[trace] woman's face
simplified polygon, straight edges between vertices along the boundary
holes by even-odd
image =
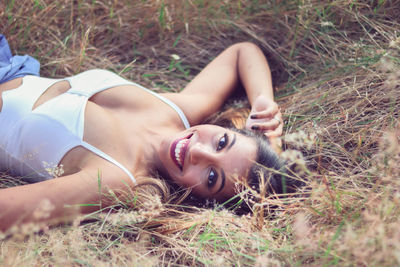
[[[190,187],[196,195],[203,197],[221,199],[232,197],[235,193],[235,182],[246,177],[249,169],[255,160],[257,148],[254,140],[241,134],[232,131],[215,125],[199,125],[184,131],[177,135],[164,140],[159,151],[160,160],[163,165],[164,169],[174,182],[181,186]]]

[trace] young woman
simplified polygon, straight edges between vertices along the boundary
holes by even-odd
[[[240,82],[244,87],[251,106],[251,112],[246,124],[248,130],[262,134],[271,139],[282,135],[282,118],[278,105],[274,102],[270,70],[266,59],[260,49],[252,43],[239,43],[229,47],[204,68],[180,93],[169,93],[157,94],[105,70],[92,70],[64,79],[50,79],[28,74],[23,65],[29,66],[29,60],[22,64],[17,72],[0,85],[0,168],[33,183],[0,190],[0,230],[7,230],[11,225],[39,221],[52,222],[61,220],[77,213],[86,213],[114,204],[116,199],[135,194],[135,190],[156,172],[169,181],[182,187],[191,189],[197,197],[224,200],[238,194],[234,183],[248,180],[257,165],[257,160],[270,168],[280,168],[279,160],[266,141],[247,133],[207,124],[201,125],[205,118],[218,111]],[[48,216],[37,216],[35,212],[44,200],[51,204]]]

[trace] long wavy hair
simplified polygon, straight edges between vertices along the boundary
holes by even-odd
[[[293,192],[303,184],[300,181],[287,175],[288,169],[286,165],[272,149],[268,139],[262,134],[250,130],[246,130],[244,126],[250,111],[247,107],[229,107],[223,111],[215,114],[205,120],[204,123],[225,127],[251,138],[254,139],[257,145],[257,154],[255,162],[249,170],[246,181],[238,186],[238,194],[230,199],[225,201],[226,206],[234,208],[239,213],[247,212],[252,210],[252,204],[248,201],[243,201],[243,196],[239,191],[247,191],[247,199],[259,199],[267,195],[283,196]],[[191,194],[191,189],[182,188],[161,177],[158,173],[153,173],[154,178],[140,179],[140,182],[137,186],[135,192],[139,199],[147,199],[157,194],[164,203],[180,204],[183,202],[187,205],[202,207],[216,205],[215,201],[199,198]]]
[[[252,131],[246,130],[244,126],[250,111],[247,107],[229,107],[223,111],[215,114],[206,119],[203,123],[221,126],[227,128],[254,139],[257,144],[257,154],[256,159],[249,171],[247,179],[241,188],[247,188],[251,191],[253,195],[260,194],[264,195],[273,194],[279,195],[293,192],[300,185],[298,181],[286,176],[285,164],[281,161],[278,155],[272,150],[268,140],[265,135]],[[170,203],[179,204],[185,201],[185,204],[197,206],[204,206],[213,201],[198,198],[190,194],[192,190],[180,188],[166,179],[162,179],[157,173],[154,173],[155,178],[140,179],[140,183],[137,187],[136,193],[142,198],[146,199],[151,195],[158,193],[164,203]],[[240,194],[228,201],[228,206],[241,206],[236,208],[244,211],[251,209],[250,205],[240,201]],[[237,205],[238,200],[243,204]]]

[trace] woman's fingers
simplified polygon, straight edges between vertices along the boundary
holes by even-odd
[[[276,118],[277,119],[273,118],[269,120],[264,122],[253,122],[251,126],[252,131],[253,130],[262,131],[274,130],[279,127],[279,126],[281,123],[280,119]]]
[[[246,122],[246,128],[256,131],[264,133],[268,137],[278,137],[282,135],[283,129],[283,123],[282,116],[281,112],[277,103],[270,99],[264,96],[259,96],[256,100],[252,107],[250,115]]]
[[[275,137],[279,137],[281,136],[283,132],[283,128],[282,124],[275,129],[271,131],[268,131],[264,132],[265,135],[270,138]]]
[[[274,102],[273,102],[269,104],[267,108],[261,110],[255,111],[254,108],[251,112],[250,117],[252,119],[258,119],[272,117],[279,113],[279,106]],[[257,108],[256,106],[255,108]]]
[[[269,137],[278,137],[282,135],[283,129],[283,123],[282,119],[278,116],[274,117],[274,118],[267,121],[263,121],[257,120],[257,122],[254,121],[254,120],[250,123],[249,123],[247,128],[253,130],[263,132]]]

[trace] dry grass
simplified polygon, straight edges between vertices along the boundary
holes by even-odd
[[[16,230],[14,236],[0,240],[0,265],[7,266],[43,265],[111,266],[183,265],[288,266],[294,265],[391,266],[400,264],[400,191],[400,139],[400,66],[399,62],[400,48],[400,2],[395,0],[365,1],[270,1],[256,0],[214,1],[208,0],[166,1],[76,1],[9,0],[0,2],[0,22],[14,52],[32,54],[42,62],[42,76],[66,76],[91,68],[107,68],[157,91],[180,89],[208,62],[228,45],[240,41],[253,41],[263,48],[271,63],[279,103],[283,107],[286,124],[286,149],[295,148],[303,154],[297,160],[305,164],[303,170],[308,182],[309,196],[284,200],[268,199],[264,201],[278,205],[278,211],[272,214],[257,214],[239,217],[227,211],[194,208],[183,211],[174,207],[162,205],[156,200],[147,203],[147,208],[137,211],[121,209],[117,212],[96,214],[82,225],[78,219],[72,226],[57,226],[34,235],[35,225]],[[12,181],[4,186],[11,186],[17,182]],[[175,61],[173,54],[181,58]]]

